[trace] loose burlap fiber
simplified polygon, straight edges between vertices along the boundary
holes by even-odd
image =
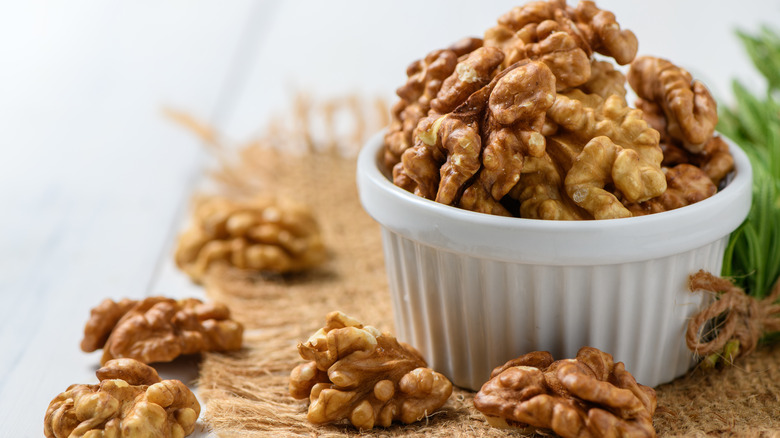
[[[342,436],[346,435],[447,437],[452,436],[523,436],[520,432],[491,428],[472,404],[474,393],[456,388],[443,408],[417,424],[360,432],[345,424],[316,426],[305,421],[308,401],[295,400],[288,395],[288,376],[293,367],[302,362],[296,347],[323,325],[326,314],[334,310],[340,310],[379,329],[394,332],[392,311],[384,265],[379,226],[363,211],[357,196],[354,156],[344,158],[331,147],[322,152],[310,147],[291,152],[280,151],[279,141],[261,141],[244,148],[238,161],[223,164],[213,179],[222,183],[221,190],[230,196],[262,192],[291,197],[310,205],[319,221],[330,254],[329,261],[322,268],[303,274],[283,277],[251,274],[223,267],[212,270],[204,284],[209,298],[226,303],[237,319],[246,325],[244,348],[236,353],[203,355],[198,386],[199,395],[205,403],[202,421],[219,436]],[[780,436],[780,346],[764,346],[727,369],[693,370],[683,377],[657,388],[658,408],[653,421],[659,436]],[[351,139],[353,151],[365,135]]]

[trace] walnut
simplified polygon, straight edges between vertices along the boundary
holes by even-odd
[[[414,144],[413,133],[419,121],[428,114],[432,101],[436,98],[446,79],[454,73],[458,64],[458,58],[473,51],[482,46],[482,40],[475,38],[465,38],[446,49],[436,50],[428,54],[425,58],[413,62],[407,69],[407,83],[401,87],[396,92],[400,99],[393,107],[391,111],[392,118],[390,127],[385,135],[385,164],[389,169],[399,162],[403,152]]]
[[[521,28],[513,28],[514,24],[502,24],[500,19],[498,25],[487,30],[484,37],[485,46],[498,47],[506,56],[501,68],[507,68],[517,62],[526,59],[538,60],[545,63],[553,73],[556,78],[556,88],[560,90],[579,85],[587,81],[590,75],[590,62],[588,50],[577,43],[580,39],[565,30],[575,28],[565,17],[561,16],[561,21],[565,20],[564,25],[559,21],[549,19],[536,23],[530,23]]]
[[[604,188],[612,184],[628,201],[640,203],[660,195],[666,188],[666,180],[660,165],[663,157],[659,142],[659,134],[644,121],[641,111],[628,107],[623,97],[614,94],[605,99],[596,94],[586,94],[576,89],[559,95],[547,114],[548,119],[558,125],[556,133],[548,138],[548,149],[558,165],[566,171],[565,186],[566,193],[578,205],[586,210],[597,219],[631,217],[631,212],[623,206],[616,196]]]
[[[403,175],[407,176],[415,182],[414,194],[446,204],[452,204],[464,185],[480,168],[479,156],[482,149],[478,123],[473,114],[452,113],[442,116],[430,116],[420,122],[421,132],[417,137],[415,146],[405,151],[402,157]]]
[[[718,136],[712,136],[704,145],[700,153],[691,155],[691,163],[699,167],[708,176],[715,186],[719,186],[721,182],[734,168],[734,160],[729,150],[728,144],[724,140]]]
[[[671,168],[666,171],[667,187],[666,191],[657,197],[638,204],[624,201],[625,206],[631,211],[633,216],[656,213],[680,208],[703,200],[717,193],[717,187],[703,170],[691,164],[682,163]]]
[[[662,165],[670,167],[685,163],[692,164],[702,169],[712,181],[715,186],[719,186],[721,182],[734,168],[734,161],[727,144],[718,135],[713,135],[701,146],[700,150],[692,151],[685,147],[685,142],[679,139],[674,138],[668,133],[666,115],[660,105],[643,99],[637,98],[636,105],[638,109],[642,110],[644,119],[656,130],[660,133],[660,143],[664,157]]]
[[[635,59],[631,64],[628,74],[628,82],[640,98],[656,103],[665,113],[667,130],[670,136],[679,141],[691,152],[700,152],[705,144],[712,136],[718,119],[716,102],[702,82],[693,80],[691,75],[685,70],[664,59],[645,56]]]
[[[545,112],[555,99],[554,76],[542,62],[524,61],[504,70],[450,113],[441,116],[433,112],[418,124],[415,146],[403,153],[402,162],[393,169],[394,183],[426,198],[468,209],[496,214],[509,214],[499,202],[519,180],[524,156],[541,156],[546,142],[540,132],[543,126]],[[487,139],[483,148],[483,131]]]
[[[616,21],[614,14],[608,11],[601,10],[591,1],[584,0],[579,2],[573,14],[580,30],[585,34],[592,50],[615,59],[618,64],[623,65],[630,63],[635,58],[638,47],[638,42],[634,34],[629,30],[621,30],[619,25]]]
[[[131,359],[115,359],[107,362],[97,373],[100,383],[95,385],[75,384],[52,400],[47,410],[44,421],[44,433],[47,438],[88,437],[183,437],[192,433],[200,412],[200,406],[194,394],[179,380],[161,380],[153,368]]]
[[[562,190],[563,186],[562,180],[563,176],[559,172],[558,168],[547,153],[541,157],[528,157],[525,161],[519,182],[507,196],[519,203],[519,212],[521,217],[535,219],[558,220],[574,220],[585,219],[590,216],[572,201]]]
[[[472,94],[489,83],[495,70],[504,58],[503,52],[493,47],[482,47],[472,52],[463,60],[457,64],[454,72],[444,81],[440,90],[430,104],[431,109],[438,114],[444,114],[452,111],[466,100]]]
[[[594,51],[614,58],[621,65],[631,62],[635,57],[638,45],[635,35],[630,30],[621,30],[612,13],[598,9],[593,2],[581,1],[575,9],[560,0],[533,2],[514,8],[499,18],[497,25],[487,30],[484,37],[484,45],[497,47],[505,53],[505,59],[502,65],[505,68],[520,60],[527,58],[539,60],[547,64],[554,74],[557,80],[556,86],[558,90],[579,86],[588,81],[592,73],[590,59]]]
[[[595,59],[591,61],[591,75],[587,82],[578,87],[587,94],[596,94],[605,99],[614,94],[625,98],[626,94],[626,90],[625,86],[626,80],[625,76],[619,71],[614,69],[611,63],[604,61],[599,61]]]
[[[525,61],[505,73],[496,83],[495,87],[490,94],[486,122],[483,128],[487,140],[482,153],[482,167],[476,181],[464,191],[460,206],[470,210],[491,213],[500,206],[499,201],[510,192],[520,179],[526,157],[542,157],[545,151],[546,141],[541,133],[544,123],[546,111],[555,100],[555,79],[549,68],[543,62]]]
[[[311,423],[319,424],[347,420],[358,429],[367,430],[377,426],[387,427],[395,420],[408,424],[419,420],[432,413],[446,402],[452,391],[452,385],[444,376],[427,368],[425,362],[418,352],[408,345],[398,342],[391,334],[379,332],[376,328],[364,325],[340,312],[331,312],[326,319],[326,325],[298,347],[301,356],[310,361],[296,367],[290,375],[290,394],[297,399],[310,398],[307,418]]]
[[[498,427],[508,427],[548,429],[563,437],[629,436],[655,436],[652,419],[656,406],[656,395],[653,389],[637,383],[631,374],[626,371],[622,362],[614,363],[612,356],[591,347],[583,347],[574,359],[566,359],[553,362],[548,352],[533,352],[494,369],[490,379],[474,397],[474,406],[487,417],[489,423]]]
[[[150,297],[139,301],[126,299],[117,303],[107,299],[91,311],[91,316],[85,327],[85,335],[81,345],[82,351],[89,352],[102,348],[104,352],[100,362],[104,364],[113,359],[127,357],[146,363],[170,361],[181,355],[198,353],[205,351],[224,351],[240,349],[242,344],[243,326],[239,323],[230,319],[230,313],[225,305],[213,303],[204,303],[196,299],[175,300],[162,297]]]
[[[175,255],[176,264],[195,281],[200,283],[211,266],[217,263],[227,263],[239,269],[284,273],[304,270],[320,264],[325,260],[326,252],[317,223],[308,208],[286,199],[263,198],[245,202],[241,202],[219,197],[213,197],[201,201],[194,210],[192,226],[180,236]]]

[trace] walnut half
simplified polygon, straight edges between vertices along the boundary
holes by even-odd
[[[98,306],[92,309],[90,318],[85,327],[81,349],[87,353],[102,348],[103,352],[101,363],[117,358],[127,357],[146,363],[170,361],[181,355],[199,353],[205,351],[225,351],[241,349],[243,334],[243,326],[230,318],[230,311],[225,305],[217,303],[206,303],[194,298],[179,300],[162,297],[150,297],[143,300],[131,300],[127,299],[117,302],[107,299]]]
[[[296,367],[290,375],[290,394],[297,399],[310,398],[307,418],[311,423],[320,424],[347,420],[354,426],[364,431],[377,426],[387,427],[395,420],[408,424],[422,419],[442,406],[451,395],[452,385],[446,377],[428,368],[419,353],[410,346],[399,342],[393,336],[361,323],[340,312],[332,312],[327,316],[326,325],[298,347],[301,356],[310,361]]]
[[[280,274],[305,270],[321,264],[326,259],[326,253],[317,222],[307,207],[283,198],[261,198],[241,202],[221,197],[212,197],[201,201],[194,209],[192,226],[180,235],[175,255],[176,264],[196,282],[201,282],[211,266],[220,263],[226,263],[239,269],[274,272]]]
[[[486,382],[474,398],[474,406],[487,417],[489,423],[498,427],[508,427],[550,429],[561,437],[590,437],[613,436],[655,437],[652,419],[656,406],[656,395],[653,389],[637,383],[633,376],[626,371],[622,362],[614,363],[612,356],[592,347],[582,347],[575,358],[555,361],[548,352],[532,352],[493,370],[490,381]]]
[[[132,359],[117,359],[108,362],[96,373],[101,383],[92,385],[80,384],[73,385],[52,400],[47,410],[44,421],[44,433],[47,438],[90,437],[164,437],[179,438],[192,434],[200,411],[200,406],[194,394],[179,380],[161,380],[153,368]]]

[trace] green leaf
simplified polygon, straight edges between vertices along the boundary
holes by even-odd
[[[738,80],[733,80],[734,107],[720,107],[718,130],[739,144],[749,157],[753,170],[753,203],[745,221],[731,236],[725,252],[722,275],[729,276],[749,294],[757,298],[765,297],[780,276],[780,104],[775,96],[780,92],[780,34],[767,27],[762,27],[757,34],[752,35],[742,31],[736,33],[756,68],[767,80],[768,89],[764,95],[754,95]]]

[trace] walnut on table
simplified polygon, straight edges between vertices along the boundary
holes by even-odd
[[[410,346],[399,342],[390,334],[379,332],[376,328],[364,325],[340,312],[331,312],[326,319],[326,325],[298,347],[301,357],[310,361],[294,368],[290,377],[290,394],[297,399],[310,399],[307,418],[311,423],[320,424],[347,420],[357,429],[367,430],[377,426],[388,427],[395,420],[408,424],[418,421],[431,414],[445,403],[451,394],[453,386],[446,377],[426,367],[426,363],[417,351]]]
[[[87,353],[103,348],[102,364],[116,358],[132,358],[144,363],[163,362],[170,361],[181,355],[192,354],[208,351],[227,351],[241,349],[243,335],[243,326],[230,318],[228,307],[218,303],[204,303],[197,299],[176,300],[163,297],[150,297],[143,300],[124,300],[117,302],[107,299],[92,310],[90,318],[85,326],[81,349]]]
[[[489,380],[474,397],[475,407],[483,413],[490,424],[499,427],[530,429],[549,429],[563,437],[639,436],[650,437],[655,436],[652,419],[656,406],[656,395],[653,389],[637,383],[633,376],[626,371],[622,362],[614,363],[612,356],[591,347],[582,347],[575,358],[555,361],[548,352],[535,352],[522,356],[494,369]]]
[[[305,270],[321,264],[326,259],[326,251],[315,219],[307,207],[283,198],[261,198],[241,202],[221,197],[212,197],[201,201],[194,209],[192,225],[180,236],[175,255],[176,264],[196,282],[201,282],[211,266],[218,263],[226,263],[239,269],[285,273]]]
[[[105,363],[96,373],[100,383],[91,385],[77,384],[71,386],[52,400],[46,412],[44,420],[44,433],[47,438],[94,437],[138,438],[143,437],[162,437],[179,438],[192,434],[200,411],[200,406],[194,394],[179,380],[161,380],[156,371],[151,367],[132,359],[115,359]]]

